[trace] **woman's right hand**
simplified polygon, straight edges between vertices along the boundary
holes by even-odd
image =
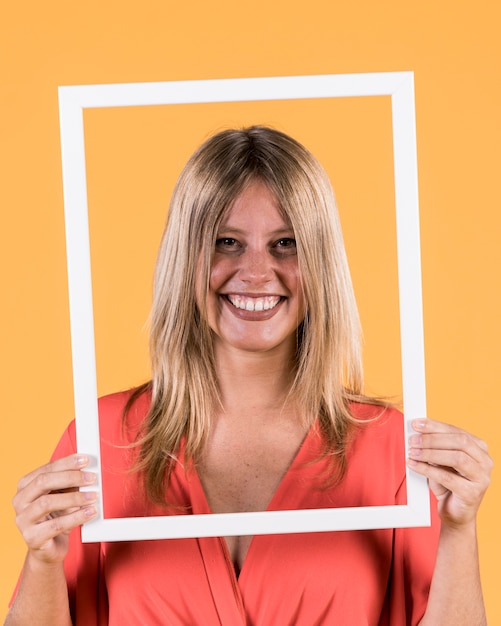
[[[92,485],[96,479],[96,474],[84,470],[90,460],[84,455],[74,454],[49,463],[31,472],[19,481],[18,490],[12,501],[16,512],[16,523],[26,543],[31,556],[48,564],[52,564],[63,561],[68,551],[69,540],[68,536],[71,530],[96,516],[97,493],[90,491],[79,491],[80,487]]]

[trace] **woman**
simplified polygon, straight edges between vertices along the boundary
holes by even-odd
[[[106,516],[158,515],[403,503],[405,496],[405,470],[398,444],[401,422],[398,412],[363,396],[358,319],[333,196],[327,177],[313,156],[292,138],[266,127],[221,132],[208,140],[189,160],[175,188],[156,269],[151,338],[152,382],[130,393],[117,394],[100,400],[100,412]],[[491,462],[484,443],[454,427],[430,420],[417,420],[408,461],[413,470],[429,478],[438,503],[441,527],[434,512],[432,528],[92,544],[81,545],[77,529],[95,515],[95,493],[76,491],[96,478],[85,470],[87,457],[75,453],[74,424],[64,434],[52,461],[22,479],[14,501],[18,525],[28,546],[28,556],[7,624],[115,624],[236,625],[389,624],[476,625],[485,623],[475,536],[475,515],[489,480]]]

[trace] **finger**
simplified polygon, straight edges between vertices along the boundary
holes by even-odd
[[[28,547],[32,550],[37,550],[59,535],[68,534],[75,528],[94,518],[97,514],[97,510],[95,506],[91,505],[80,509],[70,514],[56,517],[34,525],[30,525],[22,531],[23,537]]]
[[[443,495],[448,492],[452,493],[459,497],[462,501],[470,507],[477,509],[488,485],[467,480],[464,477],[445,467],[435,466],[422,462],[414,460],[410,460],[409,465],[413,470],[429,479],[431,483],[435,483],[439,487]],[[437,495],[439,495],[435,489]]]
[[[97,501],[97,493],[88,491],[85,492],[75,491],[71,492],[50,494],[45,494],[23,509],[16,517],[16,523],[20,529],[44,521],[50,516],[57,516],[66,515]]]
[[[485,441],[474,435],[460,428],[453,425],[427,418],[420,418],[412,421],[411,425],[414,430],[419,433],[435,433],[465,435],[475,442],[481,448],[485,451],[487,451],[488,447]]]
[[[22,490],[40,474],[56,472],[67,470],[78,469],[85,467],[89,462],[89,456],[78,454],[73,454],[50,462],[42,466],[37,468],[20,479],[18,485],[18,491]]]
[[[466,452],[459,450],[451,449],[435,449],[409,448],[409,459],[434,466],[439,466],[445,468],[451,468],[458,474],[470,481],[478,482],[482,482],[485,472],[484,467],[480,464]]]
[[[76,470],[61,471],[35,474],[30,482],[20,491],[14,497],[13,504],[17,514],[27,506],[45,494],[53,492],[75,489],[93,484],[96,480],[96,474],[92,472]]]
[[[480,446],[474,437],[463,431],[458,432],[425,434],[427,433],[411,435],[409,439],[409,444],[411,448],[461,451],[467,454],[477,462],[481,464],[487,461],[488,455],[486,451]]]

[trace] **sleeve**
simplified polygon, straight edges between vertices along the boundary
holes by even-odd
[[[437,503],[435,497],[430,493],[431,526],[427,527],[405,528],[394,529],[394,540],[393,559],[389,593],[389,619],[387,623],[391,626],[416,626],[422,618],[426,610],[431,582],[435,564],[440,527],[440,521],[437,510]]]
[[[99,626],[106,626],[107,622],[108,609],[105,586],[101,570],[101,547],[99,543],[82,544],[80,528],[76,528],[70,533],[69,544],[69,550],[64,562],[65,575],[67,580],[70,609],[73,623],[77,626],[88,626],[92,624]],[[53,460],[67,456],[76,452],[76,445],[75,424],[73,420],[68,427],[61,438],[51,458]],[[20,580],[20,576],[9,605],[11,606],[16,596]]]
[[[80,528],[76,528],[70,534],[68,553],[64,562],[72,620],[76,626],[85,626],[91,624],[103,626],[107,623],[108,606],[104,581],[101,569],[101,543],[82,543]],[[75,422],[72,421],[61,438],[52,456],[52,460],[58,459],[76,452],[76,443]]]

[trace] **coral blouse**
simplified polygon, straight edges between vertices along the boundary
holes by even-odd
[[[432,506],[433,524],[428,528],[373,530],[254,536],[237,579],[224,538],[177,539],[81,544],[79,528],[72,533],[65,565],[73,622],[79,626],[167,625],[172,626],[306,626],[338,624],[342,626],[401,626],[417,624],[425,611],[438,541],[436,506]],[[405,504],[405,468],[403,450],[403,421],[400,412],[389,408],[382,416],[359,429],[348,451],[348,471],[339,485],[325,489],[326,459],[321,459],[322,439],[315,424],[311,429],[271,501],[269,510]],[[102,470],[106,517],[211,513],[195,467],[184,467],[182,449],[168,486],[167,500],[180,506],[169,510],[147,503],[136,474],[128,472],[132,452],[124,447],[121,419],[127,392],[100,399]],[[75,452],[75,426],[72,421],[55,450],[54,459]],[[130,427],[133,433],[147,412],[149,399],[145,394],[136,401],[129,415]],[[354,404],[354,413],[361,418],[375,415],[382,409]]]

